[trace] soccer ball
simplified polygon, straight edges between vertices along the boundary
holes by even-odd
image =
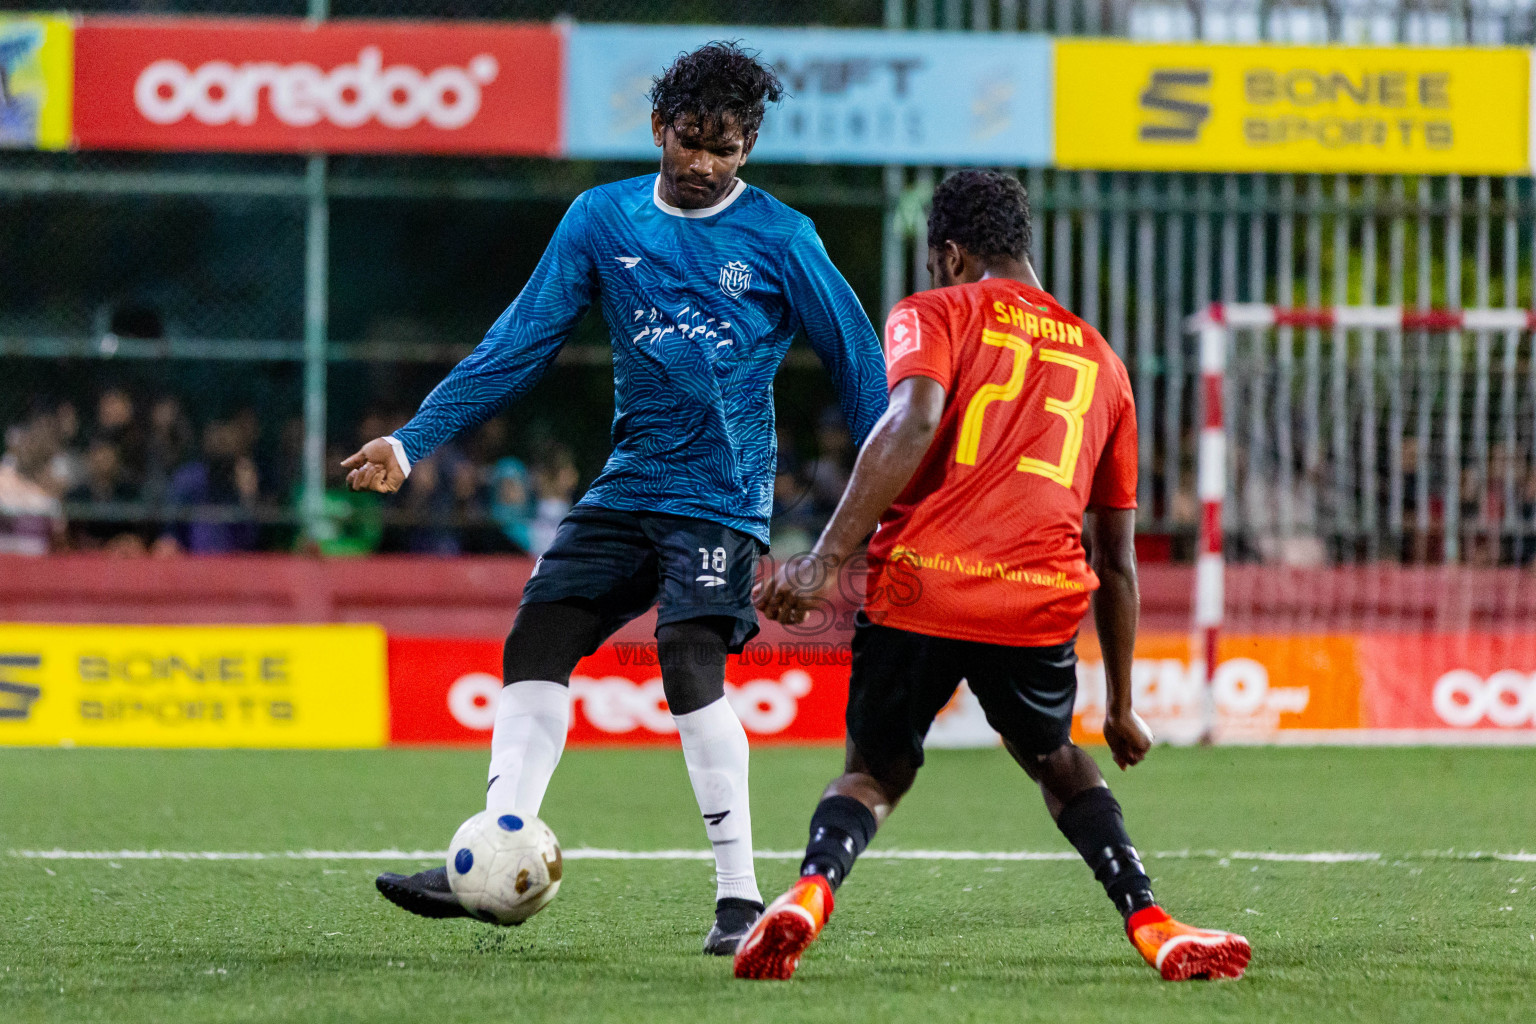
[[[481,920],[500,925],[518,925],[543,909],[557,894],[563,872],[561,851],[557,838],[545,823],[532,815],[483,811],[464,822],[453,837],[446,863],[450,886],[464,907]]]

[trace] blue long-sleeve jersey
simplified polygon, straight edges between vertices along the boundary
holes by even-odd
[[[811,221],[757,188],[738,181],[724,201],[706,210],[680,210],[662,202],[654,174],[591,189],[572,203],[527,285],[474,350],[431,392],[412,421],[394,434],[413,463],[453,436],[490,418],[533,387],[597,296],[612,339],[616,405],[612,431],[613,453],[580,504],[708,519],[767,540],[776,458],[772,381],[793,337],[801,328],[830,372],[851,435],[861,443],[887,405],[884,364],[878,339],[851,289],[830,261]]]

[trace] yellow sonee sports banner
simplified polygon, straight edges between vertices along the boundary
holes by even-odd
[[[196,627],[0,625],[0,745],[62,745],[150,747],[350,748],[382,746],[387,736],[386,644],[383,629],[368,625]]]
[[[1131,170],[1260,171],[1505,174],[1528,171],[1530,57],[1526,50],[1180,45],[1060,40],[1056,45],[1055,116],[1058,167]]]

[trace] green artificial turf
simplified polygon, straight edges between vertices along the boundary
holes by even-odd
[[[569,860],[559,899],[522,929],[416,919],[384,903],[371,888],[375,872],[416,863],[333,860],[181,861],[27,859],[8,850],[252,851],[437,849],[478,805],[485,765],[481,752],[403,750],[341,753],[0,750],[0,1021],[735,1021],[1332,1021],[1536,1021],[1536,864],[1460,855],[1536,849],[1536,750],[1158,749],[1143,767],[1111,777],[1164,904],[1189,922],[1243,931],[1255,948],[1249,975],[1240,982],[1165,984],[1129,948],[1112,909],[1081,863],[865,859],[841,892],[835,917],[790,984],[734,982],[727,962],[698,954],[714,896],[708,862]],[[679,754],[671,750],[568,751],[543,810],[567,848],[702,849],[705,843]],[[933,752],[915,790],[875,842],[875,850],[1069,850],[1020,774],[1000,751]],[[754,820],[759,850],[796,850],[818,792],[840,763],[836,749],[754,751]],[[1262,852],[1378,851],[1380,860],[1360,863],[1269,862],[1222,855]],[[794,878],[793,860],[761,860],[758,873],[770,898]]]

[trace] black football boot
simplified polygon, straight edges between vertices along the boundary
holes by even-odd
[[[474,917],[459,901],[450,888],[446,866],[438,866],[409,876],[388,872],[379,875],[376,880],[376,888],[389,901],[416,915],[429,918]]]
[[[734,956],[742,939],[746,936],[763,912],[764,904],[740,898],[728,898],[717,899],[716,919],[705,940],[703,952],[710,955],[725,956]]]

